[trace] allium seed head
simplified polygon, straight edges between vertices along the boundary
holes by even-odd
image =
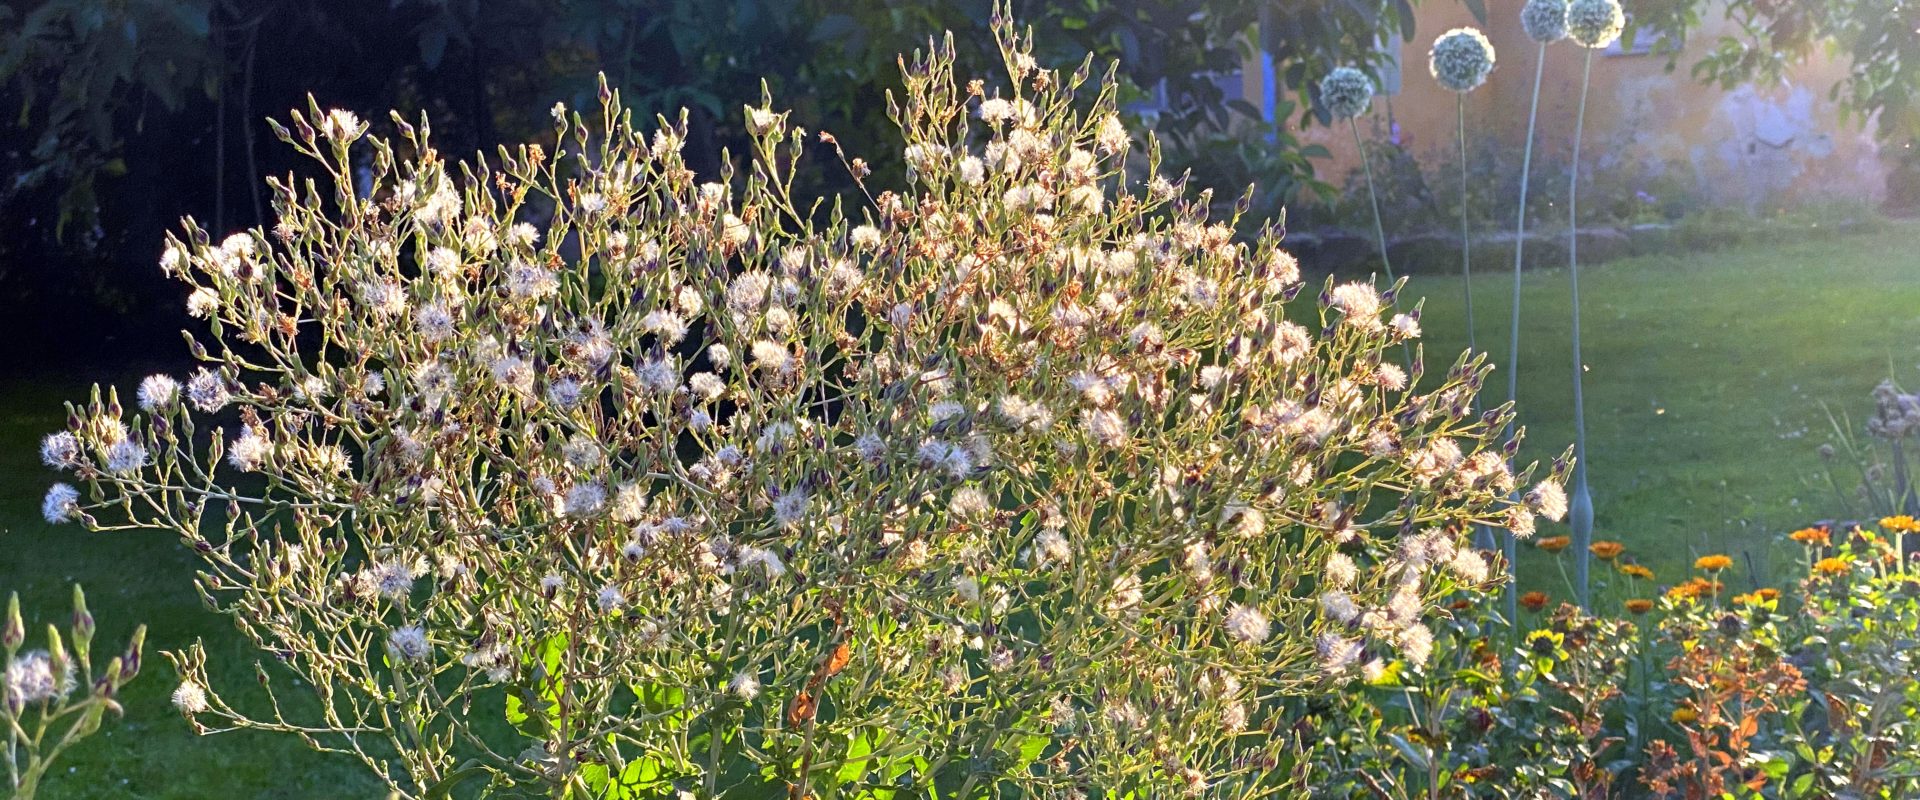
[[[1436,39],[1430,52],[1430,72],[1443,87],[1451,91],[1462,93],[1471,91],[1483,84],[1496,64],[1494,47],[1478,29],[1464,27],[1450,30]]]
[[[1365,113],[1374,93],[1374,84],[1361,70],[1342,66],[1334,69],[1323,78],[1319,86],[1320,97],[1329,114],[1337,121],[1352,118]]]
[[[1527,0],[1521,11],[1522,27],[1530,39],[1541,44],[1550,44],[1568,36],[1568,0]]]
[[[1614,43],[1624,31],[1626,21],[1624,11],[1618,0],[1572,0],[1566,11],[1566,26],[1568,35],[1578,44],[1591,49],[1604,48]]]

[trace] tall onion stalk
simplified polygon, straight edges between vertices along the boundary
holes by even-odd
[[[1350,67],[1340,67],[1328,72],[1319,85],[1321,102],[1333,118],[1347,120],[1363,167],[1381,261],[1390,284],[1396,279],[1391,266],[1368,150],[1359,130],[1357,119],[1368,109],[1375,90],[1372,81],[1360,70]]]
[[[1466,163],[1467,153],[1465,130],[1465,95],[1485,83],[1496,62],[1495,50],[1483,34],[1476,29],[1463,27],[1450,30],[1436,39],[1430,51],[1430,73],[1443,87],[1456,93],[1456,117],[1459,146],[1462,268],[1465,293],[1467,336],[1470,350],[1475,349],[1473,302],[1471,289],[1470,230],[1467,209],[1468,188]]]
[[[1588,455],[1584,414],[1583,380],[1584,364],[1582,352],[1579,282],[1577,201],[1581,144],[1594,52],[1613,43],[1624,29],[1624,12],[1617,0],[1574,0],[1567,8],[1568,34],[1586,49],[1570,169],[1568,253],[1572,313],[1571,334],[1573,397],[1575,433],[1575,461],[1569,511],[1575,554],[1575,575],[1577,599],[1583,608],[1590,607],[1590,567],[1594,510],[1588,479]]]
[[[1547,45],[1566,37],[1566,0],[1531,0],[1521,9],[1522,28],[1538,46],[1519,186],[1514,246],[1513,281],[1510,327],[1510,357],[1508,363],[1508,402],[1517,408],[1518,369],[1520,358],[1522,294],[1526,223],[1531,163]],[[1508,620],[1518,619],[1517,538],[1509,531],[1503,538],[1503,549],[1506,562],[1515,573],[1515,579],[1507,584],[1505,595]]]

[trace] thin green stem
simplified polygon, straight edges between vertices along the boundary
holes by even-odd
[[[1589,607],[1589,564],[1593,522],[1593,507],[1588,482],[1588,455],[1584,417],[1583,377],[1584,363],[1582,356],[1579,281],[1577,200],[1581,141],[1593,59],[1593,49],[1587,49],[1585,56],[1582,85],[1570,165],[1569,218],[1568,251],[1572,314],[1571,319],[1572,378],[1575,439],[1574,483],[1570,504],[1570,520],[1576,552],[1576,572],[1578,600],[1583,608]]]
[[[1469,351],[1476,351],[1470,250],[1470,233],[1468,213],[1468,198],[1469,190],[1467,170],[1467,150],[1465,126],[1464,92],[1456,93],[1456,114],[1459,155],[1460,193],[1459,202],[1460,212],[1463,283],[1465,298],[1467,337]]]
[[[1357,118],[1349,118],[1350,127],[1361,159],[1373,216],[1373,221],[1383,266],[1390,284],[1396,279],[1390,264],[1381,216],[1367,147],[1360,134],[1357,123]]]
[[[1544,42],[1539,47],[1530,106],[1520,182],[1514,251],[1513,282],[1510,328],[1510,356],[1508,364],[1508,401],[1511,406],[1517,403],[1518,368],[1520,357],[1522,282],[1527,205],[1530,182],[1530,170],[1546,49]],[[1505,601],[1509,621],[1517,619],[1517,538],[1509,530],[1503,538],[1504,551],[1509,570],[1515,573],[1506,586]],[[1511,437],[1513,421],[1509,420],[1502,438]]]

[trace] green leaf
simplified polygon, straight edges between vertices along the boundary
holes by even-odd
[[[1426,771],[1428,767],[1428,757],[1422,749],[1417,747],[1398,734],[1388,732],[1385,737],[1400,753],[1405,760],[1418,771]]]
[[[1478,25],[1484,26],[1487,25],[1488,17],[1484,0],[1462,0],[1474,17]]]

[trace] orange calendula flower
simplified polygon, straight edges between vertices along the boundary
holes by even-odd
[[[1825,546],[1830,544],[1830,530],[1823,526],[1817,526],[1800,529],[1788,534],[1791,539],[1805,545],[1814,545]]]
[[[1910,515],[1898,515],[1882,518],[1878,523],[1883,530],[1894,533],[1920,533],[1920,522]]]
[[[1626,600],[1625,604],[1626,610],[1636,615],[1648,613],[1655,606],[1654,601],[1644,598],[1634,598]]]
[[[1762,600],[1771,602],[1778,599],[1781,593],[1778,589],[1770,587],[1764,587],[1759,589],[1755,592]]]
[[[1552,553],[1557,553],[1569,547],[1571,543],[1570,537],[1562,535],[1537,539],[1535,543],[1539,549]]]
[[[1716,572],[1730,568],[1734,562],[1730,557],[1722,554],[1713,554],[1700,557],[1694,562],[1694,569]]]
[[[1851,563],[1848,559],[1840,557],[1828,557],[1819,560],[1813,564],[1813,569],[1816,573],[1834,576],[1847,574],[1851,568]]]
[[[1696,577],[1672,587],[1667,592],[1667,597],[1676,600],[1694,600],[1711,595],[1716,595],[1724,589],[1724,584],[1718,581],[1710,581],[1703,578]]]
[[[1621,564],[1618,568],[1619,572],[1630,577],[1648,580],[1653,580],[1655,576],[1651,569],[1639,564]]]
[[[1625,551],[1625,545],[1617,541],[1599,541],[1590,544],[1590,550],[1594,556],[1604,561],[1611,561]]]
[[[1523,594],[1519,599],[1519,604],[1530,611],[1540,611],[1548,604],[1548,597],[1546,593],[1539,591],[1531,591]]]

